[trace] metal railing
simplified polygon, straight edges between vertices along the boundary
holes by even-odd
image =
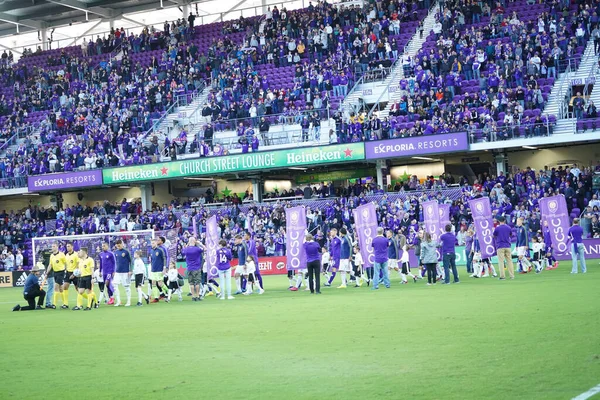
[[[558,115],[557,117],[561,119],[574,117],[574,113],[570,111],[570,106],[572,95],[572,83],[568,75],[565,75],[565,79],[561,79],[561,83],[557,89],[558,95],[562,94],[563,96],[562,100],[559,105]],[[560,73],[569,74],[577,71],[582,60],[582,57],[578,57],[559,61],[559,71],[561,71],[563,65],[565,69]]]
[[[469,139],[469,143],[485,143],[503,141],[515,139],[520,139],[538,137],[543,137],[552,135],[554,126],[555,125],[546,120],[541,124],[531,124],[529,132],[525,132],[521,136],[521,127],[520,122],[511,126],[498,126],[489,130],[479,129],[466,129]]]

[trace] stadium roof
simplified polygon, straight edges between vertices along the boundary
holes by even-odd
[[[156,10],[169,7],[188,5],[193,2],[186,0],[0,0],[0,37],[22,33],[39,31],[43,29],[50,29],[79,22],[115,19],[125,14]]]

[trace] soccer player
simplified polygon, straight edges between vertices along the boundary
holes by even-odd
[[[558,266],[558,262],[553,255],[552,240],[547,220],[544,220],[543,238],[546,250],[546,260],[547,264],[546,270],[556,269]]]
[[[216,257],[217,255],[217,268],[219,272],[219,277],[221,289],[221,294],[219,297],[220,301],[225,299],[225,293],[227,293],[227,299],[231,300],[236,298],[231,295],[231,266],[230,262],[232,258],[231,250],[227,247],[227,243],[223,238],[219,242]]]
[[[202,264],[203,262],[203,252],[202,245],[197,242],[195,237],[190,237],[186,246],[182,249],[182,253],[186,260],[188,275],[188,281],[192,295],[192,301],[201,301]]]
[[[59,252],[58,243],[54,242],[51,247],[51,254],[48,268],[45,275],[48,275],[52,271],[54,275],[54,285],[53,304],[48,308],[56,309],[56,305],[59,297],[61,297],[63,301],[62,309],[68,309],[69,307],[64,300],[63,289],[67,261],[64,253],[60,251]]]
[[[255,269],[254,277],[258,280],[259,286],[261,291],[264,292],[263,282],[259,267],[258,250],[257,252],[256,242],[251,236],[250,232],[245,232],[244,237],[246,244],[248,252],[248,256],[252,257],[254,261],[256,270]]]
[[[532,238],[533,262],[534,267],[535,265],[536,274],[540,274],[543,269],[544,247],[545,246],[543,240],[534,235]]]
[[[181,288],[179,284],[179,276],[175,261],[171,261],[167,272],[168,282],[168,292],[166,302],[170,302],[173,293],[177,293],[179,301],[183,301]]]
[[[337,234],[337,229],[333,227],[330,231],[330,241],[329,245],[330,263],[331,275],[328,281],[323,286],[331,286],[331,284],[335,278],[337,271],[339,267],[340,259],[340,251],[341,241]]]
[[[387,230],[386,235],[388,242],[388,268],[389,270],[393,269],[397,272],[401,272],[398,266],[399,247],[397,238],[394,235],[392,230]]]
[[[99,255],[99,267],[105,287],[108,293],[109,300],[108,301],[108,305],[114,305],[114,297],[113,280],[115,272],[116,264],[115,255],[110,251],[109,244],[105,241],[102,245],[102,251]],[[99,301],[101,302],[103,298],[104,292],[101,292]]]
[[[166,296],[168,290],[163,281],[163,277],[166,271],[167,263],[167,256],[163,248],[158,246],[158,239],[152,239],[151,244],[151,279],[154,284],[153,292],[154,298],[153,303],[159,302],[159,291],[164,296]]]
[[[75,310],[81,310],[83,302],[83,298],[87,298],[87,307],[83,310],[89,311],[95,301],[95,294],[92,288],[92,276],[94,269],[94,260],[88,256],[88,251],[84,247],[78,252],[79,264],[78,268],[80,276],[78,282],[78,287],[77,306],[72,309]]]
[[[364,273],[363,266],[364,262],[358,246],[356,245],[354,249],[353,261],[354,267],[355,287],[361,287],[363,281],[369,282],[369,279],[364,277]]]
[[[73,271],[77,268],[79,264],[79,260],[78,255],[74,250],[72,243],[67,243],[66,248],[67,252],[65,256],[67,262],[66,266],[67,270],[63,287],[63,303],[68,305],[68,300],[69,294],[68,289],[72,283],[75,287],[77,293],[78,281],[78,277],[73,275]]]
[[[352,272],[351,258],[352,256],[352,245],[351,240],[347,232],[346,228],[342,227],[339,232],[341,236],[340,253],[339,268],[342,284],[337,288],[347,288],[347,274]]]
[[[147,268],[141,257],[141,253],[139,250],[134,253],[134,268],[133,272],[135,277],[135,284],[136,290],[138,294],[138,299],[137,306],[142,306],[142,299],[144,299],[148,305],[149,301],[149,296],[143,293],[143,287],[145,278],[147,275]]]
[[[235,271],[234,277],[235,279],[237,289],[235,294],[242,294],[241,281],[241,275],[239,271],[243,270],[245,266],[246,260],[248,256],[248,249],[246,243],[242,239],[241,235],[236,235],[234,239],[234,243],[236,247],[236,251],[238,260],[238,265]]]
[[[399,245],[402,251],[402,255],[400,256],[401,270],[402,283],[407,283],[407,275],[413,278],[414,283],[416,283],[418,276],[413,275],[410,268],[409,250],[409,246],[406,239],[404,235],[400,234]]]
[[[528,253],[528,239],[526,230],[523,224],[524,219],[522,217],[518,217],[516,223],[516,236],[517,240],[516,243],[516,247],[518,259],[518,263],[521,273],[527,273],[531,268],[531,264],[525,255]]]
[[[114,291],[116,299],[114,306],[117,307],[121,305],[121,301],[119,285],[122,285],[125,289],[127,300],[125,306],[128,307],[131,305],[131,290],[130,286],[133,267],[133,261],[129,251],[125,248],[121,239],[118,239],[115,243],[117,248],[114,253],[116,266],[115,280],[114,278],[115,287]]]

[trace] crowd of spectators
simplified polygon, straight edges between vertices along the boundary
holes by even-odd
[[[203,202],[198,199],[173,200],[170,204],[154,205],[153,210],[143,212],[140,200],[97,203],[93,205],[65,205],[59,209],[30,206],[16,212],[0,212],[0,234],[4,247],[5,258],[22,254],[27,266],[31,237],[113,232],[145,229],[164,230],[176,229],[180,235],[188,235],[193,231],[194,219],[198,233],[204,232],[207,218],[216,214],[223,237],[229,240],[240,231],[252,231],[266,249],[271,249],[278,254],[284,254],[285,208],[298,203],[303,196],[302,204],[306,205],[310,231],[316,234],[318,241],[326,240],[327,232],[334,227],[351,226],[353,208],[371,201],[376,201],[380,225],[415,237],[410,227],[417,227],[422,220],[421,203],[431,199],[450,204],[450,219],[456,233],[463,233],[472,221],[467,200],[479,196],[489,196],[493,215],[503,215],[512,226],[518,217],[523,217],[531,234],[537,233],[541,228],[538,201],[542,197],[560,193],[565,196],[571,216],[582,216],[582,225],[586,238],[600,237],[600,189],[593,186],[592,177],[600,171],[600,163],[594,167],[580,168],[576,165],[534,171],[530,167],[497,176],[484,174],[471,181],[465,177],[455,178],[449,175],[419,179],[414,175],[388,188],[388,193],[384,193],[374,182],[362,183],[358,181],[347,187],[335,187],[327,183],[270,194],[269,199],[280,199],[259,204],[253,201],[250,193],[239,196],[235,193],[222,198],[209,191]],[[217,201],[219,207],[211,207]]]

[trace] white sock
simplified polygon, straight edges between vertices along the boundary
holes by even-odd
[[[289,286],[292,287],[294,286],[294,280],[293,278],[289,278]]]
[[[177,288],[177,293],[180,300],[182,297],[182,291],[180,287],[178,290]]]
[[[402,282],[407,282],[407,279],[406,274],[402,273],[400,274],[401,276]]]
[[[296,277],[296,281],[294,285],[296,288],[300,288],[302,283],[302,280],[303,278],[301,273],[297,273]]]
[[[120,294],[119,285],[116,285],[114,293],[115,298],[116,302],[116,304],[120,304],[121,303],[121,299]]]
[[[346,286],[347,284],[347,272],[341,272],[341,277],[342,285]]]
[[[240,277],[236,277],[235,279],[236,283],[237,291],[241,291],[241,279]]]
[[[127,304],[130,304],[131,300],[131,290],[130,286],[126,286],[125,288],[127,299]]]
[[[99,295],[98,303],[101,303],[104,299],[105,295],[103,290],[101,293],[100,291],[100,297]]]
[[[142,287],[138,287],[137,289],[138,297],[138,303],[141,303],[142,302],[143,294],[141,288]]]
[[[169,290],[167,294],[167,299],[170,301],[172,293],[172,290]]]

